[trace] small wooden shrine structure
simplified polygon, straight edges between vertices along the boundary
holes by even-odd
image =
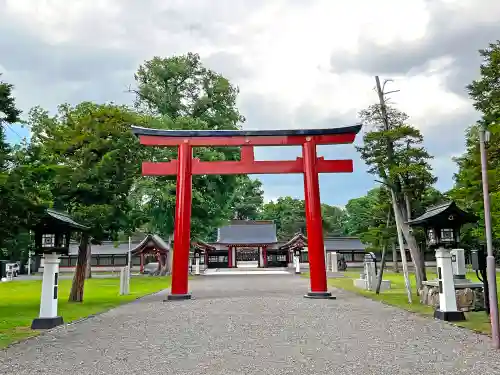
[[[149,256],[153,256],[158,261],[159,265],[157,272],[162,275],[167,274],[169,266],[168,261],[168,256],[170,249],[170,245],[165,242],[162,238],[157,235],[148,234],[134,249],[131,249],[131,256],[140,256],[140,271],[142,274],[144,270],[145,258]]]

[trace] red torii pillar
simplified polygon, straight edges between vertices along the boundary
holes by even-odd
[[[144,175],[177,175],[174,239],[174,246],[171,293],[168,300],[191,299],[188,289],[188,280],[192,186],[192,175],[215,174],[260,174],[303,173],[304,177],[306,219],[310,270],[310,292],[305,295],[309,298],[334,298],[328,291],[325,262],[319,186],[319,173],[348,173],[353,171],[353,160],[327,160],[317,157],[316,145],[352,143],[362,126],[359,125],[349,127],[328,129],[249,131],[203,131],[167,130],[132,127],[132,131],[140,137],[141,144],[148,146],[178,146],[178,159],[167,162],[143,162],[142,169]],[[284,146],[302,145],[303,157],[292,161],[255,161],[253,146]],[[222,161],[204,162],[192,158],[192,147],[220,147],[223,146],[241,146],[241,161]]]

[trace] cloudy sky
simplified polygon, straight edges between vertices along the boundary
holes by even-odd
[[[423,131],[427,148],[434,155],[433,168],[439,179],[437,188],[450,189],[455,168],[451,158],[464,150],[464,129],[478,118],[463,88],[477,76],[480,60],[477,51],[500,36],[500,2],[496,0],[353,0],[347,1],[317,0],[10,0],[0,0],[0,71],[4,80],[15,84],[19,106],[26,112],[33,106],[40,105],[52,111],[62,102],[77,103],[86,99],[101,102],[131,103],[133,98],[126,91],[139,64],[155,55],[166,56],[197,51],[208,66],[225,75],[240,88],[239,106],[247,121],[244,126],[249,129],[337,127],[356,124],[358,111],[375,102],[374,75],[394,79],[391,88],[401,90],[392,96],[392,102],[410,115],[412,123]],[[352,145],[322,147],[319,152],[327,158],[353,158],[355,167],[353,175],[321,175],[322,200],[328,204],[345,205],[349,199],[363,195],[374,183]],[[286,195],[303,198],[303,183],[300,175],[259,176],[264,184],[266,200]],[[257,157],[264,160],[296,158],[301,150],[269,148],[257,150]],[[26,134],[26,130],[16,127],[7,134],[13,143]]]

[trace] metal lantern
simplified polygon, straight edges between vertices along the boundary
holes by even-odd
[[[294,256],[299,257],[300,257],[301,251],[301,249],[297,248],[294,250]]]
[[[201,255],[200,249],[199,251],[198,249],[194,251],[194,258],[196,259],[200,259]]]

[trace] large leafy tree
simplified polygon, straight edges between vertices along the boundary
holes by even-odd
[[[76,106],[62,105],[54,116],[39,108],[35,108],[30,112],[29,121],[32,133],[32,148],[38,150],[38,155],[45,165],[50,165],[57,171],[51,183],[54,207],[71,213],[77,220],[90,227],[89,231],[82,234],[79,248],[77,265],[69,300],[79,302],[83,300],[84,280],[90,255],[90,242],[116,238],[121,231],[131,231],[136,223],[129,217],[133,209],[127,198],[135,180],[139,174],[141,150],[136,139],[130,130],[130,124],[141,124],[141,118],[127,108],[110,104],[102,105],[85,102]]]
[[[242,220],[256,220],[263,205],[264,200],[263,195],[264,194],[261,181],[257,179],[252,179],[245,175],[240,175],[237,180],[237,185],[233,195],[233,199],[231,203],[231,208],[235,219]]]
[[[295,234],[300,232],[306,235],[306,227],[305,204],[304,200],[296,199],[288,196],[279,198],[275,201],[270,201],[264,205],[260,214],[260,219],[269,220],[274,220],[277,228],[277,235],[279,240],[288,240]],[[342,209],[334,206],[330,206],[326,204],[322,204],[323,230],[326,235],[344,235],[346,232],[344,227],[345,223],[345,215]]]
[[[169,129],[203,129],[207,130],[238,129],[244,120],[236,106],[238,89],[218,73],[204,67],[198,55],[190,53],[186,55],[165,58],[155,57],[140,66],[135,76],[136,88],[132,90],[136,96],[135,106],[140,111],[148,115],[151,120],[148,126]],[[248,187],[249,182],[240,176],[193,176],[192,214],[191,231],[193,237],[206,238],[214,233],[214,229],[233,216],[232,210],[237,209],[241,215],[255,215],[255,208],[246,213],[237,195]],[[148,229],[166,237],[173,233],[175,198],[175,175],[166,177],[149,177],[136,182],[134,201],[151,217]],[[239,149],[225,147],[219,148],[194,148],[194,156],[204,161],[225,160],[237,160],[239,156]],[[172,149],[153,149],[147,157],[152,160],[170,160],[176,157],[176,151]],[[249,189],[259,189],[257,185]]]
[[[480,153],[478,135],[479,126],[486,127],[490,133],[490,139],[486,146],[488,155],[488,171],[491,205],[492,229],[495,245],[499,246],[498,238],[500,238],[500,84],[500,41],[491,44],[485,49],[479,51],[483,61],[480,67],[480,77],[467,86],[470,98],[474,101],[474,106],[482,115],[478,122],[467,129],[466,136],[466,150],[463,155],[455,159],[459,169],[455,177],[455,187],[448,193],[463,206],[477,213],[481,217],[479,226],[466,229],[463,237],[471,247],[484,240],[484,216],[482,186]]]
[[[21,235],[28,225],[28,220],[29,214],[32,208],[29,204],[29,196],[19,183],[19,170],[16,169],[17,161],[14,150],[7,142],[6,137],[6,128],[19,121],[21,112],[16,106],[14,97],[12,91],[14,86],[0,80],[0,252],[3,256],[13,260],[18,260],[19,256],[19,239],[26,237]]]
[[[414,208],[413,203],[421,198],[424,191],[436,181],[429,163],[432,158],[423,146],[423,137],[418,129],[408,124],[408,116],[394,107],[388,106],[384,97],[384,102],[380,104],[375,104],[360,112],[361,119],[370,129],[363,138],[364,144],[357,148],[362,158],[369,167],[369,173],[373,174],[381,179],[391,192],[391,198],[394,202],[395,215],[399,215],[402,224],[401,228],[405,239],[409,247],[416,270],[417,288],[421,286],[425,276],[423,257],[414,235],[409,229],[406,221],[413,217]]]

